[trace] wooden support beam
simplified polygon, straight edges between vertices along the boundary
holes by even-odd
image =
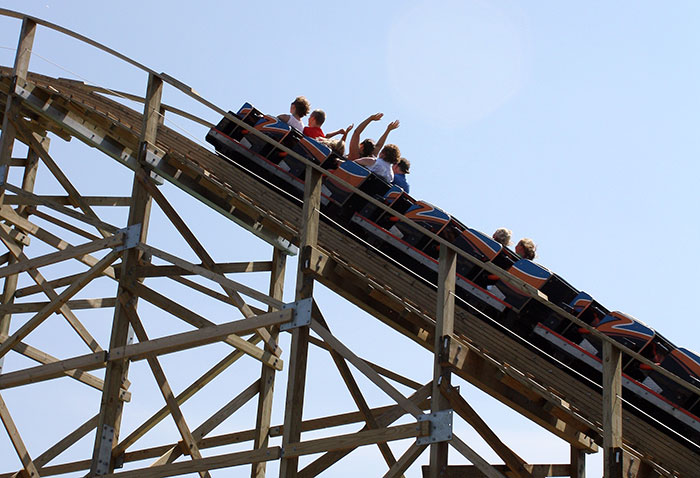
[[[423,414],[422,410],[404,396],[390,384],[385,380],[373,369],[366,363],[351,351],[318,322],[314,319],[311,324],[311,328],[327,343],[346,360],[350,362],[372,382],[394,400],[407,412],[417,418],[419,416]]]
[[[98,421],[98,416],[96,415],[89,419],[72,432],[67,435],[39,456],[34,461],[35,465],[40,468],[44,466],[90,432],[95,429]]]
[[[603,344],[603,421],[604,443],[604,478],[622,478],[623,461],[622,436],[622,352],[610,342],[606,340]]]
[[[278,447],[272,447],[262,450],[240,452],[192,460],[180,463],[176,463],[149,468],[123,472],[106,474],[104,478],[161,478],[171,476],[183,475],[189,473],[194,473],[205,470],[215,470],[221,468],[227,468],[264,460],[270,461],[279,459],[281,455],[281,449]]]
[[[128,375],[128,359],[110,362],[105,373],[105,386],[103,391],[100,409],[100,417],[92,456],[91,475],[103,475],[113,471],[112,449],[118,443],[123,405],[116,397]],[[138,172],[146,158],[148,144],[155,144],[158,124],[158,113],[162,97],[163,83],[159,77],[149,74],[138,153],[139,160],[132,187],[132,201],[129,209],[128,226],[137,225],[141,226],[139,242],[146,243],[151,207],[151,198],[141,185],[137,178]],[[122,272],[120,276],[117,297],[123,296],[136,312],[137,302],[127,286],[136,281],[130,270],[139,263],[142,252],[135,248],[127,250],[122,262]],[[125,346],[129,336],[129,321],[123,307],[115,307],[110,342],[110,351]]]
[[[61,195],[36,195],[32,197],[6,196],[4,204],[9,205],[19,205],[20,207],[41,205],[45,201],[61,205],[71,205],[70,197]],[[130,205],[130,197],[86,196],[81,196],[86,203],[91,206],[102,206],[125,207]],[[44,141],[48,141],[47,137]]]
[[[27,17],[23,17],[19,40],[12,72],[12,78],[11,89],[7,96],[2,123],[2,130],[0,134],[0,183],[0,206],[4,205],[5,187],[8,178],[9,166],[12,160],[12,155],[16,134],[12,119],[15,114],[16,109],[22,101],[15,96],[14,89],[14,85],[19,81],[23,81],[27,76],[30,58],[37,26],[35,21]]]
[[[289,448],[284,449],[284,455],[298,457],[304,455],[313,454],[326,451],[333,451],[359,447],[365,445],[398,440],[415,437],[426,436],[430,434],[430,423],[424,421],[391,427],[364,431],[343,435],[306,441],[292,444]]]
[[[457,389],[443,382],[440,387],[439,391],[456,413],[471,425],[504,462],[514,477],[521,478],[534,478],[528,471],[526,462],[502,442],[499,438],[460,394]]]
[[[441,357],[444,339],[451,337],[454,331],[455,294],[456,276],[456,254],[452,249],[445,247],[440,247],[439,257],[437,301],[433,352],[434,360],[433,383],[431,401],[431,412],[437,412],[449,409],[451,404],[440,392],[441,385],[448,386],[451,382],[451,368],[445,365]],[[442,476],[448,464],[448,454],[449,446],[448,442],[432,443],[430,449],[430,478],[438,478]]]
[[[150,356],[146,359],[160,391],[168,407],[170,414],[173,419],[183,441],[188,454],[194,459],[201,459],[202,455],[184,417],[158,359],[154,356]],[[149,340],[146,332],[137,313],[131,306],[126,299],[122,296],[120,302],[134,330],[139,342],[146,342]],[[200,471],[199,473],[202,478],[210,477],[209,471]]]
[[[162,259],[176,266],[186,270],[192,274],[201,276],[217,283],[223,287],[229,288],[261,302],[266,305],[278,308],[282,307],[284,303],[248,286],[243,285],[207,268],[196,265],[186,261],[174,255],[145,244],[140,244],[136,247],[145,254]]]
[[[327,452],[303,469],[299,471],[299,478],[310,478],[316,476],[330,467],[354,450],[352,447],[341,451]],[[386,409],[380,413],[377,409],[372,410],[372,414],[377,417],[377,424],[381,427],[386,427],[407,413],[400,405],[395,405]],[[430,396],[431,384],[429,383],[417,391],[408,399],[422,410],[426,408],[425,400]],[[364,418],[362,414],[355,413],[351,416],[356,416],[360,420]],[[317,421],[311,420],[308,422],[303,422],[311,424]],[[305,432],[307,428],[305,424],[302,428]],[[366,426],[363,430],[367,430]]]
[[[22,186],[23,190],[33,191],[35,183],[38,166],[38,158],[35,152],[28,150],[26,161],[24,163],[24,170]],[[4,304],[13,304],[18,283],[18,274],[13,274],[5,279],[1,303]],[[9,333],[9,329],[12,312],[0,313],[0,333],[5,334]],[[27,210],[23,206],[17,209],[17,214],[23,217],[27,217]],[[17,235],[22,233],[14,229],[9,233],[17,241]],[[19,244],[19,252],[22,252],[22,245],[28,245],[28,237],[24,236],[27,241]],[[16,253],[7,261],[11,263],[17,261]],[[44,138],[44,142],[47,146],[49,142],[48,138]],[[0,369],[2,368],[0,363]]]
[[[268,261],[266,262],[248,262],[226,263],[217,263],[211,267],[211,270],[219,274],[234,273],[261,272],[271,271],[272,262]],[[134,275],[138,277],[164,277],[188,275],[196,275],[191,271],[177,266],[157,265],[144,265],[134,267]],[[204,267],[204,264],[198,264],[199,267]]]
[[[407,469],[423,452],[428,445],[419,445],[414,442],[399,459],[383,476],[383,478],[396,478],[401,476]]]
[[[7,407],[1,395],[0,396],[0,419],[3,423],[12,444],[28,476],[32,478],[40,476],[35,465],[30,456],[26,448]]]
[[[66,302],[67,307],[72,310],[103,308],[115,307],[116,299],[112,297],[110,298],[76,299]],[[12,314],[37,312],[50,303],[43,300],[43,302],[17,303],[12,303],[5,305],[0,305],[0,314]],[[48,280],[45,284],[49,284]]]
[[[38,210],[34,205],[27,209],[31,212],[32,215],[58,226],[70,232],[88,239],[92,241],[98,239],[98,237],[90,233],[67,222],[61,220],[56,217],[50,215]]]
[[[569,477],[569,464],[556,464],[552,465],[546,464],[539,464],[535,465],[527,465],[531,468],[531,473],[534,478],[565,477]],[[447,468],[444,478],[484,478],[487,476],[474,465],[454,465]],[[509,478],[513,476],[511,472],[506,465],[492,465],[494,469]],[[423,476],[427,477],[427,467],[423,467]]]
[[[485,478],[506,478],[504,474],[496,469],[493,465],[490,464],[479,455],[470,447],[455,435],[453,437],[450,443],[453,447],[473,464],[480,471],[481,471]]]
[[[53,234],[41,228],[24,218],[18,215],[13,209],[5,205],[0,207],[0,217],[21,230],[30,234],[38,239],[60,251],[63,251],[75,247]],[[90,267],[94,266],[98,261],[98,259],[88,254],[75,258]],[[103,274],[113,279],[117,278],[112,266],[103,270]]]
[[[308,325],[292,329],[291,347],[287,390],[285,406],[284,433],[282,445],[284,450],[288,449],[294,444],[299,442],[301,437],[301,428],[305,390],[306,374],[310,331]],[[301,236],[299,244],[301,249],[316,246],[318,241],[319,215],[321,201],[322,175],[312,167],[307,166],[305,174],[305,186],[301,222],[299,228]],[[300,300],[313,297],[314,280],[313,276],[305,271],[303,261],[299,260],[297,271],[295,299]],[[296,478],[298,474],[298,456],[284,456],[280,465],[280,478]]]
[[[96,352],[102,350],[98,343],[74,314],[67,304],[63,303],[59,308],[59,312],[68,322],[74,330],[92,351]],[[22,250],[19,246],[12,244],[7,233],[5,225],[0,225],[0,239],[8,248],[17,261],[17,266],[28,261]],[[51,302],[56,301],[58,296],[54,289],[47,285],[44,277],[34,268],[31,268],[27,271],[37,285],[39,285]],[[43,307],[49,307],[51,303],[49,302]]]
[[[119,229],[115,226],[105,222],[94,216],[79,212],[69,207],[54,203],[48,200],[42,199],[35,195],[10,184],[6,184],[6,189],[20,197],[32,199],[39,204],[33,207],[44,206],[72,218],[84,223],[90,225],[107,232],[113,235]],[[103,237],[107,237],[107,234],[103,234]]]
[[[258,380],[244,390],[222,407],[208,419],[192,432],[192,436],[197,443],[200,443],[202,439],[229,417],[258,394],[260,384]],[[173,462],[182,455],[182,444],[178,443],[169,449],[155,462],[150,466],[158,466]]]
[[[213,271],[216,263],[189,228],[174,208],[170,204],[161,192],[157,189],[153,183],[143,170],[137,172],[136,176],[143,186],[157,203],[166,216],[178,231],[202,262],[206,268]],[[235,305],[245,317],[252,317],[256,315],[250,308],[236,290],[223,285],[224,292],[233,300]],[[279,357],[281,353],[276,342],[267,330],[261,330],[256,332],[264,341],[267,349],[272,353]]]
[[[364,397],[349,367],[343,357],[330,347],[329,349],[331,356],[340,374],[358,409],[365,419],[366,425],[366,429],[370,430],[380,428],[378,423]],[[393,453],[386,442],[379,442],[377,445],[385,461],[390,469],[397,462]],[[328,326],[316,304],[314,302],[313,307],[313,316],[328,329]]]
[[[244,355],[242,351],[236,350],[225,357],[192,383],[176,397],[177,404],[181,406],[190,398]],[[124,454],[128,448],[164,419],[168,414],[167,406],[162,408],[150,417],[123,440],[113,449],[113,457],[116,458]],[[259,342],[260,338],[255,335],[247,340],[253,345]]]
[[[166,311],[195,327],[200,328],[213,327],[214,323],[162,295],[138,282],[133,282],[125,287],[130,290],[133,294]],[[260,361],[267,366],[280,370],[283,368],[283,361],[268,351],[252,345],[244,339],[235,335],[226,338],[225,342],[241,350],[250,356]]]
[[[25,260],[12,265],[0,268],[0,278],[28,270],[32,268],[37,268],[75,258],[83,257],[93,252],[108,248],[113,248],[123,244],[125,234],[121,233],[116,235],[68,248],[64,250]]]
[[[60,360],[31,346],[27,345],[20,341],[12,348],[17,352],[41,364],[46,365],[53,363],[60,362]],[[96,389],[102,391],[104,381],[88,373],[80,370],[72,369],[67,369],[63,371],[64,375],[71,377]],[[131,394],[126,389],[122,389],[120,398],[125,401],[130,401]],[[0,341],[4,341],[9,337],[5,334],[0,334]]]
[[[570,478],[586,478],[586,455],[585,451],[576,448],[572,446],[570,448],[571,465],[570,463]]]
[[[44,147],[24,125],[20,122],[14,122],[16,129],[28,144],[31,149],[38,155],[47,168],[68,194],[72,205],[80,209],[89,217],[101,222],[99,218],[92,209],[89,204],[82,199],[82,197],[61,169],[55,162]],[[98,230],[103,237],[108,237],[113,232],[98,228]]]
[[[11,349],[52,314],[58,310],[73,296],[77,293],[95,277],[100,274],[107,267],[117,259],[121,252],[117,251],[113,251],[108,254],[94,266],[80,276],[81,277],[54,299],[45,307],[33,317],[24,324],[13,334],[6,340],[0,344],[0,357],[4,356]],[[120,387],[117,391],[116,397],[118,398]]]
[[[256,432],[253,443],[253,449],[263,449],[269,447],[269,431],[271,423],[272,409],[274,393],[275,373],[274,369],[262,366],[259,384],[257,412],[256,419]],[[284,293],[284,284],[286,269],[286,254],[277,248],[273,248],[269,289],[269,296],[282,302]],[[265,478],[266,468],[266,461],[251,464],[251,478]],[[272,329],[271,338],[277,343],[279,333],[278,329]],[[275,307],[269,306],[269,311],[273,311]]]

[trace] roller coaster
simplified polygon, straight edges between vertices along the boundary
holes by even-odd
[[[1,9],[0,14],[20,19],[23,24],[15,67],[0,70],[0,104],[3,110],[1,163],[3,171],[0,238],[7,248],[0,270],[4,281],[0,358],[12,351],[39,362],[38,366],[0,372],[0,389],[6,390],[67,377],[101,391],[100,412],[36,457],[0,396],[0,415],[26,476],[46,476],[80,472],[95,476],[171,476],[245,466],[252,476],[265,476],[265,462],[279,462],[280,476],[317,476],[361,445],[378,445],[387,466],[376,476],[401,476],[429,446],[431,454],[424,476],[558,476],[585,477],[584,454],[604,446],[606,477],[695,477],[700,467],[699,388],[700,360],[693,352],[677,346],[633,317],[609,309],[541,265],[523,258],[435,206],[416,199],[248,103],[235,114],[218,108],[172,77],[147,68],[91,40],[40,19]],[[435,376],[425,386],[361,359],[335,336],[312,296],[316,281],[434,354]],[[148,73],[146,96],[116,95],[145,105],[143,115],[112,98],[114,91],[28,72],[28,54],[39,25],[75,37]],[[454,373],[572,445],[571,464],[528,464],[502,443],[449,382]],[[274,247],[272,262],[216,263],[182,217],[157,186],[168,181]],[[91,198],[79,194],[48,152],[45,140],[49,132],[65,139],[76,138],[135,172],[133,192],[127,198]],[[360,412],[302,420],[308,344],[328,350]],[[180,406],[243,355],[263,366],[260,378],[195,429],[190,429]],[[161,356],[214,343],[230,345],[235,351],[175,397],[159,362]],[[127,373],[130,363],[145,359],[168,405],[122,438],[119,424],[131,395]],[[209,129],[206,139],[216,152],[164,126],[162,114],[192,116],[160,103],[164,84],[210,108],[221,119],[216,125],[194,118]],[[54,312],[62,314],[91,350],[89,354],[56,359],[26,343],[26,338]],[[158,205],[202,263],[192,263],[147,243],[146,233],[151,200]],[[200,315],[198,305],[187,307],[149,278],[167,278],[238,310],[243,320],[216,324]],[[138,301],[146,301],[195,328],[150,340],[141,321]],[[110,346],[103,349],[72,311],[84,307],[114,307]],[[452,431],[453,413],[472,425],[504,461],[504,466],[488,464]],[[214,436],[208,434],[249,400],[259,397],[256,427]],[[133,450],[133,444],[169,415],[175,422],[179,437],[156,447]],[[284,424],[274,428],[270,421],[275,373],[289,369]],[[372,409],[366,404],[348,363],[388,395],[395,405]],[[65,189],[67,197],[35,194],[32,178],[40,160]],[[300,252],[295,303],[281,302],[285,255]],[[73,296],[97,278],[116,281],[118,292],[96,304]],[[91,432],[95,437],[93,454],[86,460],[50,465],[57,456]],[[256,291],[228,278],[225,273],[269,270],[270,293]],[[129,205],[129,218],[122,227],[103,221],[91,207],[98,205]],[[88,268],[48,281],[40,274],[41,267],[76,260]],[[352,424],[363,425],[354,432],[302,440],[302,432]],[[250,441],[254,444],[242,451],[205,457],[202,450]],[[292,336],[288,362],[284,365],[278,341],[280,330]],[[409,438],[416,441],[396,459],[387,442]],[[28,258],[31,239],[58,251]],[[448,465],[448,447],[466,457],[473,466]],[[20,288],[8,278],[28,273],[37,286]],[[10,167],[25,170],[21,187],[8,181]],[[29,146],[26,160],[11,155],[16,140]],[[225,295],[186,278],[190,274],[213,282]],[[49,303],[14,302],[37,293],[46,294]],[[10,330],[9,317],[28,312],[34,315]],[[408,398],[389,383],[389,379],[415,390]],[[299,457],[316,454],[322,455],[299,470]],[[268,306],[268,312],[247,304],[244,295]],[[54,234],[36,223],[42,220],[63,232]],[[68,241],[77,234],[90,242],[74,246]],[[408,424],[391,426],[403,414],[412,418]],[[141,468],[136,463],[154,457],[153,465]],[[104,368],[104,381],[89,371]]]

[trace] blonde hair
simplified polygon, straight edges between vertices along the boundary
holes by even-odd
[[[512,231],[506,228],[498,228],[493,234],[493,239],[499,243],[504,246],[509,246],[511,243]]]
[[[317,138],[318,141],[323,144],[330,148],[334,152],[340,156],[344,156],[345,148],[345,142],[341,139],[335,139]]]

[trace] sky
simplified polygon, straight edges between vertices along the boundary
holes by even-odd
[[[358,2],[165,2],[5,1],[3,7],[40,17],[94,39],[159,72],[168,73],[223,109],[237,110],[247,100],[266,113],[285,113],[292,98],[302,94],[327,113],[326,131],[344,127],[379,111],[385,118],[366,132],[377,139],[388,122],[399,118],[401,125],[389,138],[411,162],[411,195],[440,206],[469,226],[488,233],[503,225],[513,230],[514,238],[531,237],[538,244],[538,261],[609,308],[635,316],[678,345],[700,352],[697,315],[689,305],[700,286],[692,265],[700,261],[697,180],[700,149],[700,32],[700,3],[682,0],[669,5],[651,1],[528,2],[475,0]],[[359,354],[425,383],[432,375],[429,355],[321,287],[318,299],[336,334],[357,347]],[[143,96],[146,76],[95,49],[40,28],[29,68]],[[40,417],[26,404],[49,389],[36,385],[2,393],[17,421],[27,429],[30,452],[34,457],[95,412],[95,396],[79,385],[61,383],[66,392],[54,395],[64,409],[59,418],[44,407],[51,433],[41,435]],[[568,462],[568,446],[477,391],[463,387],[475,407],[514,450],[530,462]],[[83,144],[52,138],[51,147],[83,194],[128,195],[129,171]],[[170,192],[182,215],[207,224],[204,241],[217,261],[268,260],[271,248],[171,187]],[[365,447],[353,459],[321,476],[353,476],[365,469],[368,477],[382,469],[376,448]],[[304,417],[353,409],[341,391],[308,397]],[[0,16],[0,64],[12,66],[20,21]],[[156,405],[144,405],[136,398],[125,410],[125,429],[162,404],[152,385],[139,389]],[[218,116],[166,86],[164,101],[216,122]],[[37,331],[28,342],[56,348],[57,356],[71,356],[71,337],[52,344],[53,331]],[[155,243],[188,253],[168,228],[154,219],[150,235]],[[340,386],[321,353],[319,367],[309,371],[309,385]],[[164,367],[178,368],[174,388],[181,390],[199,369],[165,358]],[[107,316],[93,310],[85,313],[96,335],[108,344]],[[497,460],[464,424],[457,432],[492,462]],[[6,437],[0,432],[0,462],[15,467],[18,462]],[[201,142],[206,131],[178,118],[172,124]],[[135,388],[150,378],[142,363],[131,368]],[[588,477],[600,476],[600,453],[588,459]],[[292,301],[295,260],[289,260],[286,299]],[[155,335],[173,330],[163,317],[148,330]],[[6,361],[7,370],[29,365],[15,357]],[[275,400],[284,399],[284,374],[280,374]],[[259,371],[253,366],[237,372],[254,380]],[[48,194],[57,186],[42,179],[37,187]],[[369,394],[370,401],[387,405],[387,396]],[[201,409],[187,408],[196,427]],[[394,451],[398,456],[409,444],[401,442]],[[416,465],[405,476],[421,476]],[[455,451],[451,463],[465,463]],[[262,287],[265,277],[252,277]],[[79,445],[89,448],[92,437]],[[427,463],[427,452],[417,464]]]

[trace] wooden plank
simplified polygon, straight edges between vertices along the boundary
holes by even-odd
[[[269,447],[269,433],[271,421],[274,393],[275,371],[269,367],[262,367],[259,383],[255,436],[253,442],[253,449],[262,449]],[[273,248],[273,252],[270,270],[269,296],[276,300],[282,301],[283,297],[286,268],[286,255],[277,248]],[[252,463],[251,470],[251,478],[265,478],[266,468],[266,462]],[[279,333],[277,329],[272,329],[271,333],[273,340],[277,342]],[[275,310],[270,305],[268,311]]]
[[[32,197],[6,196],[4,204],[11,205],[27,206],[32,205],[39,205],[46,201],[61,205],[71,205],[69,196],[53,195],[35,195]],[[81,196],[84,201],[91,206],[107,206],[124,207],[129,205],[130,201],[130,197],[94,196]]]
[[[308,478],[316,476],[330,467],[352,452],[355,448],[350,448],[345,450],[326,453],[299,471],[299,478]],[[395,405],[380,413],[376,409],[372,411],[373,415],[377,416],[377,422],[379,426],[386,427],[407,413],[400,405]],[[409,399],[413,403],[417,405],[422,410],[429,407],[424,403],[430,395],[431,387],[429,383],[414,393]],[[361,414],[357,413],[352,416],[358,416],[363,418]],[[315,420],[311,420],[307,423],[313,423]],[[306,431],[305,426],[301,429]]]
[[[543,464],[536,465],[529,465],[531,468],[531,473],[534,478],[563,477],[568,477],[570,472],[568,464],[557,464],[553,465]],[[453,465],[448,467],[445,474],[445,478],[484,478],[486,475],[473,465]],[[492,465],[497,471],[502,473],[507,477],[511,478],[513,475],[506,465]],[[423,475],[427,477],[426,468],[424,467]]]
[[[414,442],[399,459],[383,476],[385,478],[395,478],[401,476],[411,464],[413,464],[417,458],[421,455],[427,446],[428,445],[418,445]]]
[[[1,395],[0,396],[0,419],[3,423],[12,444],[27,474],[31,477],[40,477],[39,473],[26,448],[7,407]]]
[[[131,282],[126,288],[139,297],[185,321],[191,325],[200,329],[215,326],[216,324],[182,306],[176,302],[137,282]],[[266,350],[256,347],[240,337],[233,335],[226,338],[225,342],[235,347],[269,367],[281,370],[283,367],[283,361],[271,353]]]
[[[622,438],[622,354],[620,350],[608,342],[603,342],[603,417],[604,443],[604,478],[622,478],[623,464]]]
[[[456,278],[456,255],[453,250],[441,246],[439,253],[438,283],[433,355],[433,382],[431,400],[431,411],[435,412],[450,409],[450,402],[440,391],[441,385],[449,386],[451,379],[451,368],[444,365],[441,356],[444,340],[449,339],[454,333],[455,294]],[[448,463],[449,444],[444,442],[430,444],[430,478],[438,478],[443,475]]]
[[[222,340],[232,334],[241,335],[250,334],[260,327],[265,327],[279,324],[290,321],[293,313],[292,309],[273,312],[250,318],[212,326],[139,343],[110,349],[110,361],[114,361],[127,358],[134,361],[144,359],[151,355],[161,355],[212,343]]]
[[[103,478],[158,478],[181,475],[188,473],[193,473],[205,470],[212,470],[233,467],[263,460],[277,460],[281,455],[281,447],[271,447],[266,449],[233,453],[183,462],[170,464],[144,469],[105,474]]]
[[[44,220],[60,227],[77,235],[81,236],[90,240],[96,240],[100,238],[92,234],[65,221],[59,219],[43,212],[32,206],[31,210],[31,214],[36,217],[40,218]]]
[[[73,310],[88,309],[113,307],[116,303],[116,299],[112,297],[108,298],[78,299],[68,301],[66,304],[68,308]],[[19,303],[0,305],[0,314],[7,313],[11,314],[37,312],[48,304],[48,302],[44,301],[42,302]],[[45,284],[49,284],[48,280]]]
[[[117,259],[121,253],[118,251],[113,251],[108,254],[94,266],[80,276],[81,277],[53,300],[39,312],[24,324],[13,334],[6,340],[0,344],[0,357],[4,356],[13,347],[25,337],[73,296],[77,293],[95,277],[100,274],[108,266]]]
[[[430,435],[430,423],[423,421],[404,425],[400,425],[393,427],[369,430],[326,438],[305,441],[300,443],[291,443],[284,451],[285,456],[299,457],[299,456],[327,451],[343,450],[349,448],[354,448],[365,445],[398,440],[415,437]]]
[[[455,435],[454,434],[450,444],[477,468],[481,471],[486,478],[506,478],[504,474],[499,471],[485,460],[466,444]]]
[[[469,404],[459,393],[456,389],[443,382],[440,386],[439,391],[445,398],[449,404],[459,416],[469,423],[504,462],[513,475],[518,478],[534,478],[528,470],[526,462],[502,442],[498,436],[483,420]]]
[[[247,262],[225,263],[217,263],[212,266],[210,270],[219,274],[234,273],[261,272],[266,272],[271,270],[271,262]],[[187,275],[195,275],[195,273],[181,267],[175,266],[152,265],[136,266],[133,273],[137,277],[163,277]],[[198,264],[199,267],[204,267],[204,264]]]
[[[26,368],[21,370],[0,374],[0,389],[5,389],[48,380],[60,377],[73,370],[84,371],[92,370],[103,367],[108,363],[108,355],[106,351],[103,351],[70,358],[48,363],[44,365]]]

